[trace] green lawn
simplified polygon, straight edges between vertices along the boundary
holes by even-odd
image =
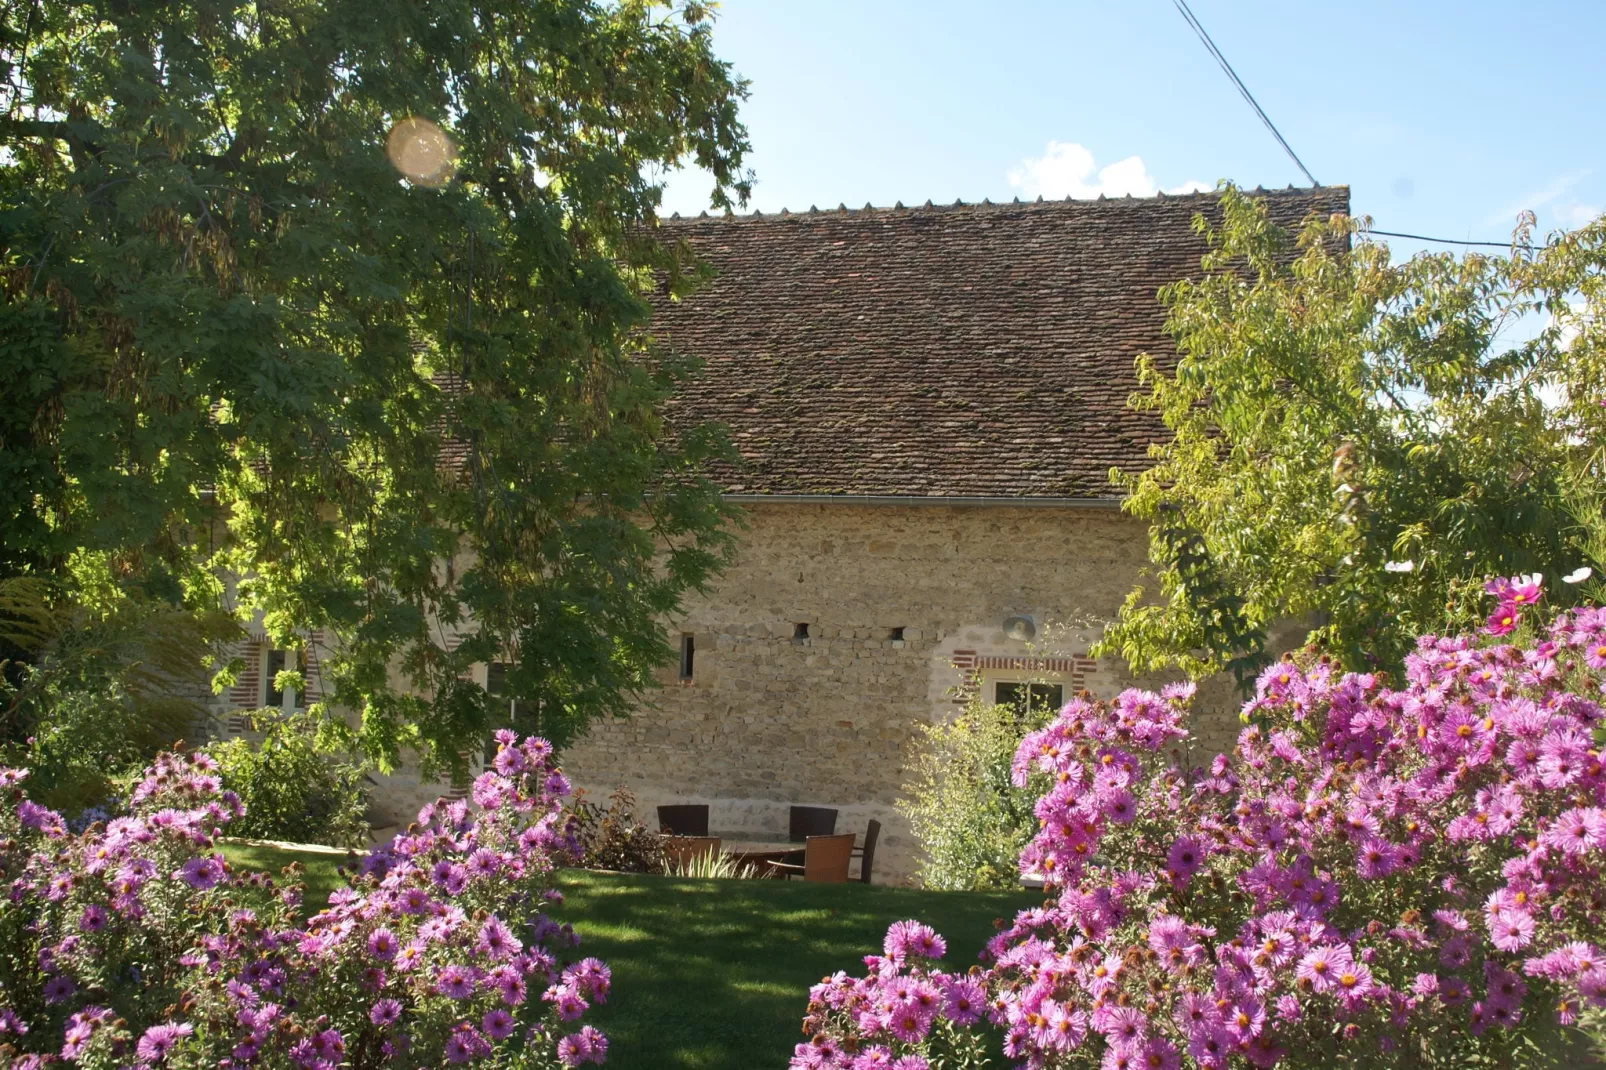
[[[319,852],[300,852],[276,848],[235,843],[220,844],[220,851],[233,866],[266,872],[277,876],[282,869],[294,863],[300,863],[304,871],[300,879],[305,888],[304,905],[310,914],[326,905],[329,894],[344,883],[335,870],[346,861],[342,856]]]
[[[809,985],[836,969],[862,969],[861,956],[878,950],[888,923],[915,916],[935,926],[949,940],[948,964],[967,967],[993,931],[993,920],[1042,900],[1029,894],[970,894],[796,882],[679,879],[565,870],[558,881],[568,900],[556,916],[575,925],[582,938],[581,954],[593,954],[610,963],[615,983],[608,1003],[585,1018],[611,1035],[610,1069],[693,1068],[700,1070],[754,1070],[783,1067],[797,1040]],[[309,888],[316,883],[325,896],[334,882],[335,857],[231,846],[224,851],[238,865],[271,870],[294,859],[307,866]]]

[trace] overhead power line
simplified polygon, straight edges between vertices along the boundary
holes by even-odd
[[[1211,54],[1283,149],[1313,186],[1320,185],[1287,142],[1263,110],[1199,21],[1190,10],[1185,0],[1173,0],[1174,4]]]
[[[1372,229],[1362,233],[1451,245],[1478,246],[1507,249],[1513,248],[1530,249],[1535,247],[1528,243],[1516,242],[1498,242],[1463,240],[1436,238],[1413,234]]]
[[[1321,185],[1306,167],[1261,107],[1184,0],[1172,0],[1176,8],[1282,148],[1313,186]],[[1530,249],[1534,247],[1526,243],[1498,242],[1445,239],[1405,233],[1372,229],[1365,233],[1449,245],[1476,246],[1509,249],[1513,247]]]

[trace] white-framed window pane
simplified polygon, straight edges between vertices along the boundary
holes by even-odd
[[[270,649],[265,654],[263,677],[264,681],[264,706],[272,708],[299,709],[299,696],[293,691],[287,693],[276,687],[276,677],[281,671],[294,670],[298,663],[294,650]]]

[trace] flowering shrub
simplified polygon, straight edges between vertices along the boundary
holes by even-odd
[[[1053,723],[1023,739],[1013,766],[1017,784],[1037,784],[1040,831],[1020,856],[1021,870],[1046,874],[1052,898],[994,938],[973,976],[938,970],[941,940],[913,922],[896,925],[863,979],[837,974],[814,989],[795,1068],[986,1066],[981,1037],[999,1031],[1005,1058],[1026,1067],[1154,1068],[1347,1064],[1415,1066],[1513,1065],[1587,1008],[1606,1005],[1602,864],[1606,859],[1606,780],[1595,738],[1606,666],[1606,610],[1586,608],[1555,616],[1544,635],[1496,645],[1466,637],[1420,639],[1398,690],[1375,675],[1335,673],[1327,663],[1277,662],[1261,676],[1236,748],[1206,769],[1184,772],[1164,757],[1167,744],[1181,737],[1189,687],[1125,692],[1110,706],[1073,700]],[[1541,595],[1538,577],[1489,584],[1500,603],[1484,631],[1497,640],[1513,634]]]
[[[1031,792],[1011,784],[1011,759],[1025,733],[1050,721],[1053,711],[1031,703],[1027,709],[972,701],[953,722],[921,726],[923,740],[899,805],[922,849],[919,876],[924,887],[943,890],[976,890],[1018,887],[1017,857],[1037,828]]]
[[[24,797],[22,770],[0,770],[0,871],[9,893],[0,906],[0,1061],[7,1066],[294,1068],[429,1066],[487,1061],[498,1067],[545,1068],[603,1062],[607,1038],[576,1020],[608,995],[610,971],[594,958],[567,965],[559,957],[578,941],[544,912],[561,898],[549,885],[554,866],[573,851],[558,800],[570,790],[545,741],[502,733],[493,767],[474,781],[473,801],[431,804],[407,832],[371,855],[323,911],[300,923],[299,888],[280,888],[260,874],[236,874],[210,848],[221,827],[241,812],[237,798],[221,790],[213,761],[203,755],[163,754],[131,793],[128,815],[70,836],[58,816]]]
[[[206,751],[216,761],[223,788],[237,793],[246,809],[230,826],[232,836],[358,848],[367,845],[370,831],[363,765],[318,745],[316,721],[306,712],[286,716],[282,711],[262,710],[250,715],[253,727],[263,731],[258,744],[239,737],[210,744]]]

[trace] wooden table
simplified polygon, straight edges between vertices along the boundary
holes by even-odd
[[[762,876],[776,876],[773,871],[767,872],[769,863],[781,862],[802,855],[805,846],[779,836],[771,837],[754,837],[750,834],[735,834],[730,836],[721,835],[721,852],[730,856],[738,865],[751,864],[757,867]]]

